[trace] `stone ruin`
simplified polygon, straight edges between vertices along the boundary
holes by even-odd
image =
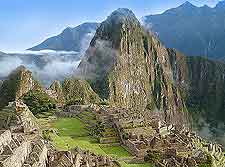
[[[43,140],[39,139],[31,141],[26,140],[26,138],[21,134],[12,134],[11,131],[7,130],[2,130],[4,131],[0,131],[0,167],[46,167],[47,157],[47,148]]]
[[[90,110],[88,111],[95,114],[97,120],[103,123],[105,127],[105,134],[99,139],[100,143],[117,145],[118,144],[125,146],[131,154],[135,156],[133,161],[142,163],[150,157],[152,162],[157,166],[164,167],[181,166],[188,167],[197,166],[208,162],[210,156],[212,159],[213,167],[224,167],[225,159],[222,147],[216,144],[209,143],[198,136],[185,127],[166,123],[163,119],[164,116],[159,113],[129,111],[128,109],[104,106],[100,106],[100,107],[92,105],[88,106],[82,105],[73,105],[64,109],[60,116],[65,117],[75,117],[84,111]],[[67,152],[62,155],[64,160],[73,158],[72,165],[76,161],[72,155]],[[68,158],[64,158],[66,154]]]
[[[77,148],[70,151],[58,151],[48,142],[43,139],[40,134],[36,119],[25,104],[22,101],[18,100],[11,103],[0,112],[0,120],[1,124],[0,129],[0,167],[102,167],[112,167],[117,166],[115,162],[109,157],[96,155],[88,151],[83,151]],[[79,111],[86,108],[83,106],[72,106],[68,107],[69,111]]]
[[[217,144],[209,143],[198,136],[187,128],[167,123],[163,121],[162,117],[159,113],[143,112],[141,113],[128,111],[127,109],[117,108],[103,107],[95,111],[98,119],[103,122],[113,124],[113,126],[116,130],[119,136],[120,136],[121,144],[126,146],[132,155],[136,156],[136,160],[143,162],[148,158],[152,156],[153,158],[151,159],[156,165],[164,167],[181,166],[185,166],[189,167],[196,166],[207,163],[210,155],[212,158],[213,167],[225,167],[225,158],[222,147]],[[154,157],[156,155],[159,157]]]
[[[116,167],[117,165],[111,158],[104,156],[97,155],[88,151],[83,151],[78,148],[76,148],[69,151],[63,151],[57,152],[59,151],[53,152],[49,155],[49,166],[52,167],[65,167],[63,166],[70,167]]]
[[[97,155],[88,151],[84,151],[78,148],[67,151],[56,151],[53,146],[51,147],[40,137],[30,140],[27,136],[22,133],[13,133],[9,130],[0,130],[0,167],[116,167],[117,163],[110,158],[109,157]]]
[[[76,117],[82,112],[88,110],[86,109],[90,109],[90,105],[70,105],[72,106],[67,106],[62,110],[64,111],[56,112],[56,116],[61,117]]]
[[[125,146],[134,156],[133,161],[141,163],[145,161],[149,161],[160,167],[171,167],[175,166],[180,167],[192,167],[207,163],[209,159],[209,155],[212,159],[213,167],[224,167],[225,159],[222,147],[217,144],[207,142],[185,127],[178,127],[172,124],[168,124],[162,120],[162,116],[158,113],[142,112],[143,113],[134,112],[121,108],[86,106],[81,106],[78,105],[65,108],[63,116],[78,116],[81,112],[88,110],[96,115],[97,120],[102,122],[107,126],[105,126],[107,134],[111,134],[107,137],[103,138],[102,142],[107,143],[120,144]],[[116,162],[109,157],[96,155],[88,151],[84,151],[77,148],[69,151],[56,151],[49,143],[45,143],[38,133],[31,137],[32,132],[39,131],[35,118],[24,103],[19,100],[8,105],[2,112],[3,115],[8,112],[11,117],[6,117],[5,122],[7,126],[1,127],[0,134],[0,167],[74,167],[96,167],[105,166],[109,167],[118,166]]]
[[[14,102],[10,102],[9,105],[2,110],[0,112],[1,115],[0,120],[0,129],[9,129],[14,132],[31,133],[38,132],[39,126],[38,128],[38,124],[36,118],[29,109],[26,104],[23,103],[22,100],[18,100]]]

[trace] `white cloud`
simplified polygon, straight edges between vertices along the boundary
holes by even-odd
[[[24,52],[12,53],[4,55],[0,58],[0,78],[4,78],[7,77],[12,70],[21,65],[23,65],[31,71],[32,71],[34,77],[43,83],[47,86],[51,84],[54,80],[63,80],[63,79],[72,75],[75,69],[76,69],[80,62],[80,54],[76,52],[67,52],[63,51],[59,52],[51,51],[44,51],[36,52],[26,51]]]

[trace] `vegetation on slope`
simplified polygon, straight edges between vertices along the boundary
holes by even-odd
[[[6,80],[4,80],[0,89],[0,108],[1,108],[8,105],[8,103],[16,100],[17,99],[18,99],[29,91],[32,90],[42,90],[42,86],[35,80],[32,77],[32,73],[23,66],[20,66],[10,73]]]
[[[94,92],[88,82],[84,80],[72,79],[66,79],[63,84],[63,92],[65,97],[66,103],[67,105],[82,104],[99,103],[101,102],[101,100],[98,95]]]
[[[182,90],[182,95],[185,100],[185,102],[190,114],[192,115],[194,125],[199,131],[201,136],[207,137],[211,140],[215,140],[218,136],[220,139],[224,136],[225,125],[224,127],[225,120],[225,100],[224,102],[225,96],[225,76],[224,78],[225,70],[225,66],[223,63],[206,59],[201,57],[186,57],[177,51],[173,49],[168,49],[170,57],[170,61],[173,71],[174,80],[176,81],[176,85]],[[224,138],[223,141],[220,140],[221,143],[225,143]]]
[[[166,48],[162,45],[158,39],[144,29],[131,10],[122,8],[115,11],[103,22],[102,22],[90,44],[90,46],[86,53],[85,58],[81,62],[78,69],[88,78],[92,79],[91,85],[96,92],[103,98],[108,100],[110,105],[142,111],[147,108],[153,111],[157,110],[160,111],[165,112],[167,122],[180,123],[186,122],[186,116],[184,112],[186,109],[178,89],[173,84],[169,62],[169,56]]]
[[[132,158],[132,157],[129,152],[126,151],[122,146],[116,145],[104,144],[100,144],[97,138],[91,135],[91,128],[89,128],[90,124],[95,124],[98,122],[97,121],[94,114],[90,112],[86,111],[80,114],[79,117],[71,118],[63,118],[51,119],[51,117],[42,119],[39,119],[43,124],[42,128],[46,138],[53,142],[57,149],[62,150],[66,150],[78,147],[85,150],[89,150],[94,153],[100,155],[107,155],[115,158],[119,162],[122,167],[146,167],[151,165],[149,164],[130,164],[126,163],[123,159],[128,159]]]
[[[39,91],[30,91],[25,95],[24,95],[22,99],[23,99],[24,103],[28,106],[31,112],[35,115],[46,112],[50,112],[51,110],[56,109],[56,102],[48,96],[45,92]]]

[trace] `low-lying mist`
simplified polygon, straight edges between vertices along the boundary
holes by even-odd
[[[46,86],[48,86],[55,80],[62,80],[67,77],[71,76],[78,65],[79,65],[81,57],[81,53],[73,52],[57,51],[59,52],[53,51],[44,51],[36,52],[38,51],[33,52],[29,51],[27,52],[21,53],[16,53],[0,54],[0,78],[3,79],[7,77],[12,70],[21,65],[23,65],[33,73],[34,78],[40,81],[40,82]]]
[[[198,124],[195,124],[193,130],[197,132],[200,136],[210,141],[219,143],[220,144],[225,148],[225,124],[222,122],[216,122],[216,124],[212,125],[212,123],[208,122],[204,117],[200,117],[199,119],[198,117]]]
[[[80,48],[80,52],[69,51],[54,51],[50,50],[34,51],[28,51],[12,53],[4,53],[0,52],[0,80],[6,78],[12,70],[16,69],[18,66],[23,65],[32,72],[35,79],[36,79],[47,87],[55,80],[59,80],[61,81],[68,77],[74,75],[76,69],[79,64],[82,57],[89,46],[91,40],[95,33],[95,29],[89,33],[86,33],[83,38],[79,42]]]

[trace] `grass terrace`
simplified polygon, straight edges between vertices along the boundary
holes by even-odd
[[[132,159],[132,155],[124,148],[123,147],[118,145],[104,144],[100,144],[97,139],[90,135],[89,132],[89,128],[90,124],[87,123],[87,119],[90,122],[96,122],[91,114],[85,113],[83,113],[81,117],[71,118],[56,118],[58,119],[45,118],[40,119],[38,120],[42,123],[42,127],[45,127],[45,129],[54,129],[57,131],[49,134],[52,142],[55,147],[60,150],[68,150],[73,148],[78,147],[85,150],[89,150],[94,153],[100,155],[106,155],[110,156],[114,158],[119,162],[122,167],[151,167],[151,165],[149,164],[129,164],[124,161],[127,159]],[[84,122],[81,118],[85,115],[85,119]]]

